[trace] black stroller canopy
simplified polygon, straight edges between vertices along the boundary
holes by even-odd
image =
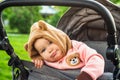
[[[87,8],[79,8],[75,7],[77,8],[71,8],[61,19],[58,25],[58,28],[62,29],[65,32],[72,38],[70,39],[75,39],[83,41],[88,40],[93,40],[91,41],[97,40],[101,41],[102,40],[106,40],[107,36],[107,32],[106,31],[107,27],[105,26],[103,18],[99,15],[100,14],[91,9]],[[69,17],[70,16],[72,17]]]
[[[101,46],[106,46],[106,48],[103,47],[102,50],[104,48],[103,56],[108,57],[107,58],[106,61],[108,59],[112,61],[114,65],[113,65],[110,63],[109,65],[115,66],[114,74],[113,78],[115,79],[113,80],[118,80],[120,77],[120,54],[118,46],[119,34],[120,26],[120,17],[119,19],[120,13],[120,8],[116,6],[110,2],[106,0],[96,0],[98,1],[90,0],[28,0],[30,1],[22,0],[7,0],[0,3],[0,14],[1,14],[4,9],[8,7],[15,6],[25,6],[44,5],[48,5],[63,6],[67,6],[71,7],[60,20],[57,26],[57,27],[65,32],[69,35],[71,39],[74,39],[82,41],[106,41],[106,43]],[[16,69],[16,67],[20,69],[22,78],[21,80],[28,80],[28,75],[29,75],[28,71],[24,68],[24,61],[20,60],[18,56],[16,55],[12,46],[10,45],[9,40],[7,37],[7,35],[3,27],[2,21],[2,17],[0,16],[0,48],[1,50],[5,50],[11,58],[9,62],[9,66],[14,66]],[[105,53],[107,52],[107,56]],[[15,78],[14,80],[16,80]],[[107,51],[106,50],[107,48]]]
[[[60,20],[57,26],[58,26],[58,28],[62,30],[68,34],[72,39],[75,39],[83,41],[87,40],[98,41],[106,41],[107,39],[107,25],[105,21],[102,17],[100,13],[92,9],[84,7],[83,9],[82,5],[81,7],[73,7],[68,10],[63,16]],[[99,1],[110,10],[111,13],[114,18],[117,30],[118,33],[116,34],[119,34],[120,28],[120,16],[119,18],[120,14],[120,7],[119,7],[112,3],[105,0],[104,1],[102,0],[97,0]],[[104,18],[108,19],[107,17]]]

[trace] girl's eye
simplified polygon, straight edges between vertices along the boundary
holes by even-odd
[[[49,43],[50,44],[52,44],[51,40]]]
[[[41,53],[42,53],[47,49],[43,48],[45,49],[42,49]]]

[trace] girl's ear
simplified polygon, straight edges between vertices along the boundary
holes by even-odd
[[[27,42],[24,46],[25,50],[28,51],[28,44]]]

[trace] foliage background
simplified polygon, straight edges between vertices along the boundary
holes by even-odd
[[[58,6],[54,6],[53,8],[57,13],[52,15],[44,14],[44,15],[40,13],[41,8],[42,10],[41,6],[24,6],[20,7],[12,7],[5,9],[3,13],[2,12],[2,16],[5,24],[6,20],[7,21],[9,22],[4,26],[7,28],[11,29],[13,33],[13,31],[15,31],[19,33],[29,33],[29,30],[32,24],[37,21],[41,19],[44,20],[54,26],[56,26],[56,24],[62,15],[65,11],[66,10],[69,8],[65,7],[61,7],[59,8]]]
[[[68,8],[66,7],[61,7],[55,6],[54,8],[57,12],[58,13],[53,15],[47,16],[45,17],[40,14],[39,11],[41,8],[40,6],[36,6],[32,7],[30,6],[26,7],[22,6],[24,7],[12,7],[5,9],[3,13],[2,14],[5,26],[4,27],[7,32],[7,34],[11,44],[14,48],[15,53],[21,58],[19,59],[30,60],[27,53],[24,49],[24,47],[23,47],[25,42],[27,42],[28,36],[29,35],[25,33],[29,33],[29,29],[32,23],[39,20],[40,19],[42,19],[55,26],[56,26],[56,25],[60,18],[65,12]],[[8,66],[8,62],[10,58],[6,53],[4,53],[6,52],[1,50],[0,53],[0,80],[12,80],[12,78],[11,67]],[[120,0],[110,0],[119,5],[120,4]]]

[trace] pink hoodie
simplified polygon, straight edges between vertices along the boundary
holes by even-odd
[[[59,69],[76,69],[80,68],[82,73],[82,71],[83,71],[89,74],[93,79],[94,80],[95,80],[100,76],[103,74],[104,70],[104,61],[103,57],[99,54],[93,49],[89,47],[85,44],[83,42],[79,42],[74,40],[72,40],[72,48],[69,50],[68,51],[65,57],[64,57],[58,61],[53,63],[52,63],[45,61],[46,64],[52,67]]]

